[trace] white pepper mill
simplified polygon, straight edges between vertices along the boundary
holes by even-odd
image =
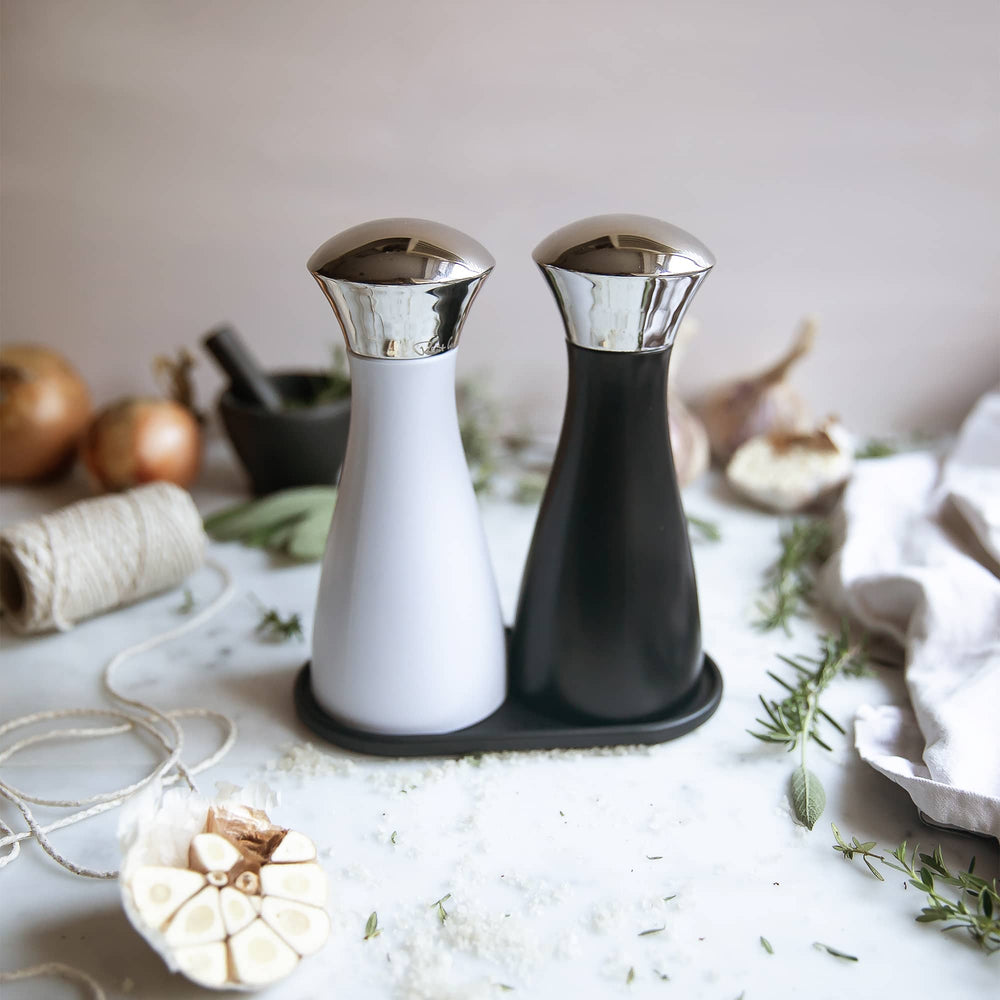
[[[325,242],[307,264],[334,310],[347,342],[352,383],[350,430],[336,506],[323,563],[314,630],[311,685],[317,704],[342,725],[373,733],[418,735],[450,732],[477,723],[498,709],[506,695],[505,641],[499,600],[485,537],[460,438],[455,399],[456,346],[469,307],[496,262],[478,242],[450,227],[419,219],[383,219],[353,227]]]

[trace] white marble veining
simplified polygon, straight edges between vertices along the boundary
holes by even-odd
[[[793,823],[784,796],[792,758],[747,736],[776,651],[811,651],[817,623],[802,620],[791,638],[750,628],[761,572],[775,553],[776,519],[736,506],[712,480],[688,491],[687,508],[721,523],[723,541],[695,545],[706,645],[725,675],[725,700],[709,724],[680,740],[650,749],[486,755],[480,759],[398,761],[363,758],[328,747],[317,775],[280,768],[289,748],[315,739],[296,719],[290,694],[295,673],[308,654],[308,642],[270,645],[253,636],[257,613],[247,594],[310,621],[319,567],[288,564],[237,545],[216,545],[211,552],[235,574],[241,595],[203,630],[124,666],[122,686],[161,707],[202,705],[232,713],[241,729],[235,749],[220,766],[200,778],[201,787],[263,779],[281,794],[273,819],[312,835],[330,876],[333,935],[328,947],[263,996],[286,998],[468,998],[506,995],[498,984],[514,986],[513,997],[834,998],[957,996],[996,996],[1000,985],[1000,955],[989,959],[961,938],[913,922],[923,897],[894,877],[882,885],[832,852],[829,820],[864,839],[940,841],[956,862],[976,853],[980,873],[997,871],[996,845],[923,828],[904,793],[860,763],[845,737],[811,757],[829,792],[826,814],[811,834]],[[173,976],[125,921],[116,885],[71,877],[29,843],[18,860],[0,872],[0,969],[61,960],[90,972],[113,997],[176,998],[204,995],[180,976]],[[137,638],[176,623],[180,594],[173,592],[81,625],[68,634],[24,640],[3,634],[0,720],[62,705],[104,705],[99,678],[107,656]],[[118,737],[88,745],[39,749],[3,769],[9,782],[54,794],[103,790],[135,776],[153,754],[136,739]],[[506,615],[511,615],[535,509],[486,500],[483,509]],[[117,864],[114,813],[53,835],[62,851],[99,867]],[[847,721],[858,702],[902,700],[899,674],[882,668],[873,679],[837,681],[826,699],[834,716]],[[73,498],[74,483],[44,491],[4,491],[3,521]],[[47,979],[4,988],[3,999],[77,997],[74,987]],[[236,495],[222,472],[198,497],[205,511]],[[208,601],[217,583],[204,569],[189,581],[197,602]],[[190,729],[191,759],[212,742],[204,723]],[[858,956],[858,963],[841,961],[813,948],[817,940]],[[383,934],[363,942],[365,920],[376,909]],[[20,829],[20,815],[0,801],[0,815]],[[450,892],[444,924],[431,903]]]

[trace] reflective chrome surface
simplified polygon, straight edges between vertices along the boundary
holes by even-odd
[[[387,359],[413,359],[441,353],[456,347],[468,309],[496,261],[477,241],[457,230],[428,220],[400,218],[376,220],[346,230],[324,243],[312,256],[307,265],[336,313],[351,352],[364,357]]]
[[[556,231],[536,246],[533,256],[551,286],[564,319],[568,340],[580,346],[596,350],[634,353],[661,350],[671,346],[677,328],[692,299],[716,261],[710,251],[694,237],[669,223],[640,215],[605,215],[584,219]]]

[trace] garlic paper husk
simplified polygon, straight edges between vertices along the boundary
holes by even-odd
[[[206,988],[249,991],[262,988],[292,973],[302,959],[319,950],[329,937],[326,876],[316,862],[316,846],[303,834],[274,825],[266,815],[277,799],[265,785],[258,783],[243,789],[230,788],[213,801],[179,787],[162,792],[151,788],[130,803],[118,828],[122,860],[119,880],[123,907],[131,924],[165,961],[169,969]]]
[[[684,487],[704,474],[710,463],[710,451],[707,433],[701,421],[681,399],[676,384],[678,367],[691,342],[700,332],[699,324],[690,317],[685,317],[681,323],[672,346],[668,377],[667,403],[669,436],[679,485]]]
[[[710,450],[708,436],[703,424],[685,404],[678,399],[670,398],[668,402],[668,422],[670,439],[678,482],[681,487],[687,486],[706,472],[710,463]]]
[[[736,451],[726,468],[726,480],[737,493],[766,509],[784,513],[800,511],[831,499],[850,477],[854,464],[852,436],[834,419],[830,419],[822,426],[808,433],[775,432],[751,438]]]
[[[773,432],[796,433],[810,431],[815,425],[808,405],[798,392],[789,385],[786,379],[790,368],[810,351],[815,337],[816,323],[808,318],[801,325],[791,348],[775,365],[756,375],[729,383],[707,395],[695,408],[707,431],[713,456],[724,467],[745,441]]]

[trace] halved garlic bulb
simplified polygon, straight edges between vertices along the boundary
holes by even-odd
[[[726,480],[740,494],[767,509],[782,512],[792,512],[802,510],[829,496],[846,482],[853,469],[852,438],[836,420],[830,419],[821,427],[809,433],[773,433],[752,438],[738,448],[726,468]]]
[[[324,945],[330,933],[330,919],[326,912],[327,884],[325,874],[316,862],[315,844],[303,834],[273,826],[263,811],[240,806],[206,807],[199,821],[186,802],[187,816],[164,815],[164,807],[139,833],[126,854],[121,877],[123,900],[129,919],[170,965],[201,986],[219,989],[255,989],[287,976],[303,957],[314,954]],[[174,864],[144,863],[154,858],[158,863],[172,848]]]

